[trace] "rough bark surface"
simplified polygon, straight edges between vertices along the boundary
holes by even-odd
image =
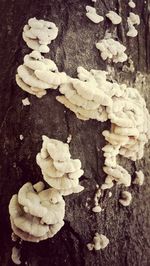
[[[108,20],[96,25],[85,17],[85,5],[94,3],[89,0],[20,0],[0,0],[1,23],[0,38],[0,62],[1,66],[0,89],[0,149],[1,153],[0,166],[0,265],[14,265],[11,261],[11,231],[8,212],[8,204],[11,197],[27,181],[35,182],[42,179],[41,172],[35,161],[35,157],[41,146],[41,136],[44,134],[50,137],[65,141],[70,133],[73,137],[70,146],[73,158],[80,158],[85,172],[81,182],[86,187],[82,193],[66,197],[66,208],[65,225],[55,237],[37,244],[23,242],[21,252],[22,265],[46,266],[50,265],[55,266],[65,265],[70,266],[108,266],[112,265],[119,266],[148,266],[150,261],[150,207],[149,203],[150,183],[149,172],[150,162],[149,148],[147,144],[144,157],[140,162],[132,163],[127,160],[121,160],[133,176],[136,169],[143,169],[146,177],[144,185],[140,188],[133,184],[129,189],[133,196],[133,203],[127,208],[119,205],[118,200],[119,195],[123,188],[116,186],[112,188],[113,197],[109,198],[107,191],[101,199],[101,204],[104,210],[101,214],[95,214],[91,212],[96,184],[102,184],[105,176],[102,170],[103,162],[103,157],[101,149],[105,143],[101,133],[105,129],[110,127],[109,123],[99,123],[94,120],[85,122],[77,119],[74,114],[56,101],[55,97],[59,92],[49,90],[46,96],[41,99],[29,95],[18,88],[15,81],[15,75],[18,65],[22,63],[24,55],[30,51],[22,39],[22,28],[30,17],[35,17],[54,21],[59,28],[59,34],[56,40],[50,46],[51,50],[48,56],[54,59],[60,70],[65,71],[72,76],[76,76],[76,67],[81,65],[89,70],[93,68],[98,69],[106,69],[106,63],[102,61],[95,46],[95,42],[104,37],[105,31],[109,29],[127,46],[127,52],[133,59],[136,71],[132,73],[121,73],[122,65],[118,64],[115,68],[116,78],[120,81],[124,80],[127,84],[135,84],[143,94],[150,109],[149,91],[150,77],[148,73],[150,69],[150,0],[135,1],[137,6],[135,10],[141,17],[141,23],[138,28],[139,34],[137,38],[126,38],[127,25],[126,21],[129,11],[128,0],[97,0],[95,5],[100,15],[105,15],[107,11],[117,9],[123,18],[123,23],[116,28]],[[98,252],[89,252],[86,247],[87,243],[91,241],[96,231],[105,235],[109,238],[110,244],[105,250]],[[21,100],[28,96],[32,105],[23,108]],[[145,73],[145,80],[141,74],[136,75],[137,71]],[[20,134],[24,136],[23,140],[18,139]],[[90,206],[90,210],[86,206],[87,200]]]

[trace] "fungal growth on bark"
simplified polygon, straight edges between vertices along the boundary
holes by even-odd
[[[13,195],[10,201],[9,206],[9,210],[11,225],[13,231],[17,236],[26,241],[37,242],[53,237],[61,228],[64,224],[65,207],[65,203],[61,195],[58,191],[53,188],[43,190],[44,184],[40,183],[35,184],[35,186],[28,182],[22,186],[18,193],[18,194]]]
[[[26,106],[30,105],[30,101],[29,101],[28,97],[27,97],[23,99],[22,102],[23,105]]]
[[[21,134],[19,135],[19,139],[22,141],[24,138],[25,137]]]
[[[140,24],[140,20],[139,15],[135,14],[132,12],[131,13],[130,11],[129,16],[127,19],[128,27],[129,29],[127,33],[127,36],[132,37],[136,37],[138,35],[138,31],[136,30],[135,25],[139,25]]]
[[[105,249],[109,243],[109,239],[104,235],[102,234],[96,233],[93,239],[92,243],[88,243],[87,245],[87,249],[88,247],[89,251],[92,251],[93,249],[97,251],[103,249]]]
[[[83,186],[79,185],[79,178],[83,175],[84,171],[81,168],[81,161],[78,159],[71,159],[71,155],[69,149],[69,145],[60,141],[55,139],[51,139],[45,136],[42,136],[43,142],[41,151],[37,155],[36,159],[37,163],[40,167],[43,175],[44,180],[52,187],[58,190],[61,194],[65,196],[74,193],[78,193],[82,191],[84,189]]]
[[[62,103],[68,108],[75,113],[78,118],[83,120],[94,119],[102,122],[109,119],[111,123],[110,131],[106,130],[102,133],[107,143],[103,148],[105,160],[104,172],[107,174],[105,182],[101,188],[104,189],[109,189],[115,184],[113,183],[122,184],[127,187],[131,185],[131,175],[121,166],[117,162],[117,156],[120,155],[134,161],[141,159],[144,154],[144,148],[150,137],[150,116],[146,106],[145,100],[143,98],[135,88],[128,87],[124,84],[119,84],[116,82],[111,82],[107,80],[107,72],[96,70],[88,71],[81,67],[77,68],[78,74],[78,79],[70,79],[70,83],[62,85],[59,90],[64,96],[56,96],[57,100]]]
[[[117,41],[111,38],[106,38],[96,43],[96,47],[99,51],[100,49],[101,56],[104,61],[107,59],[112,60],[114,63],[125,62],[127,59],[128,58],[125,52],[126,48],[124,45]]]
[[[104,153],[105,160],[105,164],[104,171],[107,175],[105,182],[101,188],[105,189],[109,188],[113,186],[113,181],[115,181],[119,184],[123,184],[126,186],[130,186],[131,182],[131,176],[123,167],[118,165],[116,160],[118,154],[129,159],[133,161],[139,160],[143,157],[145,144],[147,143],[150,138],[150,116],[148,111],[144,100],[137,90],[133,88],[129,88],[125,87],[125,89],[119,97],[114,97],[113,102],[112,109],[110,110],[107,109],[109,118],[112,124],[110,131],[105,131],[102,133],[108,143],[103,149]]]
[[[23,32],[22,36],[24,41],[26,42],[27,46],[33,50],[40,51],[38,52],[44,53],[48,53],[50,49],[49,50],[48,44],[49,44],[57,37],[58,33],[58,29],[54,23],[52,22],[42,20],[38,20],[34,17],[35,18],[31,18],[28,20],[28,24],[24,26]]]
[[[12,248],[12,253],[11,258],[14,264],[19,265],[21,264],[20,255],[21,257],[20,251],[21,250],[15,247]]]
[[[86,9],[87,13],[86,11],[86,16],[93,22],[97,24],[98,23],[102,22],[104,19],[104,18],[96,13],[96,9],[95,8],[90,6],[86,6]]]
[[[84,120],[95,119],[102,122],[106,121],[108,118],[106,110],[106,106],[111,106],[112,102],[111,98],[107,95],[103,89],[99,89],[103,87],[103,82],[107,81],[106,80],[106,72],[104,71],[99,71],[91,70],[90,72],[86,70],[82,67],[78,67],[77,72],[78,70],[78,75],[79,79],[70,79],[70,83],[60,86],[59,91],[65,96],[57,96],[56,98],[59,102],[63,104],[69,109],[74,112],[79,119]],[[97,79],[94,77],[98,74],[99,74],[99,78]]]
[[[36,51],[34,51],[25,56],[23,65],[20,65],[17,70],[16,81],[18,85],[21,89],[30,93],[31,94],[35,95],[39,98],[46,94],[46,90],[49,89],[57,89],[58,86],[65,81],[66,81],[66,74],[64,73],[60,73],[55,63],[51,60],[43,57],[40,52]],[[45,79],[45,75],[47,77],[48,75],[48,79]]]
[[[117,164],[116,167],[106,166],[103,167],[103,170],[107,175],[105,182],[102,186],[101,188],[104,189],[110,188],[115,184],[113,183],[114,181],[119,185],[123,185],[127,187],[129,187],[131,184],[131,175],[121,166]]]
[[[113,102],[112,109],[107,108],[109,118],[112,124],[110,132],[102,132],[105,138],[111,145],[115,146],[119,145],[120,146],[119,150],[119,154],[125,157],[134,161],[138,160],[142,158],[144,153],[144,147],[150,138],[150,115],[146,107],[146,104],[143,98],[136,89],[132,88],[125,87],[125,89],[120,97],[114,97]]]
[[[120,24],[122,20],[121,16],[119,16],[116,12],[112,11],[109,11],[106,15],[107,19],[108,17],[110,21],[111,19],[111,22],[115,25],[116,25]]]
[[[121,199],[119,199],[120,204],[121,204],[126,207],[127,206],[129,206],[132,200],[132,196],[130,192],[126,191],[123,191],[121,194]]]
[[[128,4],[130,8],[135,8],[136,6],[136,4],[132,1],[134,0],[129,0]]]
[[[43,57],[41,53],[48,53],[50,49],[48,45],[57,37],[58,29],[54,23],[34,18],[30,18],[25,26],[23,30],[23,38],[27,45],[33,52],[24,56],[24,63],[17,68],[16,82],[21,89],[40,98],[45,95],[47,89],[59,89],[60,95],[56,97],[57,101],[61,103],[75,114],[80,119],[85,121],[90,119],[94,119],[100,122],[110,121],[111,125],[110,130],[104,130],[102,134],[106,140],[106,144],[102,149],[104,153],[104,165],[103,170],[106,175],[105,181],[100,188],[98,185],[94,198],[94,204],[92,210],[95,213],[100,213],[102,209],[99,202],[101,195],[105,194],[103,190],[110,189],[115,184],[127,187],[131,186],[131,175],[118,161],[119,156],[135,161],[141,159],[144,154],[144,148],[150,137],[150,116],[144,100],[135,88],[128,87],[124,84],[120,84],[115,81],[108,78],[108,73],[104,71],[91,69],[90,72],[80,66],[77,69],[77,78],[68,77],[66,73],[58,71],[56,64],[51,60]],[[44,179],[51,188],[45,189],[43,181],[33,185],[29,182],[22,186],[17,194],[13,195],[9,204],[9,210],[11,225],[14,235],[26,241],[37,242],[53,237],[64,225],[65,205],[62,195],[66,196],[75,193],[79,193],[85,188],[79,184],[79,178],[85,173],[81,168],[81,161],[78,159],[72,159],[68,144],[72,140],[72,135],[68,135],[67,143],[57,140],[42,136],[43,141],[41,150],[36,157],[36,161],[41,170]],[[122,63],[127,61],[126,47],[118,41],[111,38],[111,34],[103,39],[96,43],[96,47],[100,52],[102,59],[110,63]],[[103,234],[96,233],[92,242],[87,244],[87,248],[91,251],[105,249],[109,243],[109,239]],[[129,30],[126,36],[135,37],[138,33],[134,25],[140,25],[140,17],[131,11],[127,20]],[[98,15],[96,9],[91,6],[86,6],[86,15],[93,23],[97,24],[104,20],[103,16]],[[123,191],[118,202],[124,206],[129,206],[132,200],[132,194],[127,191]],[[115,11],[110,11],[105,16],[115,25],[122,23],[122,18]],[[144,181],[144,175],[142,171],[137,171],[135,179],[133,183],[141,186]],[[20,260],[17,249],[13,248],[12,253],[12,258],[15,263],[20,264]],[[131,8],[135,8],[135,3],[131,0],[127,3]],[[26,98],[22,100],[23,105],[29,105],[30,101]],[[134,65],[132,65],[131,72],[135,70]],[[23,135],[20,135],[20,140],[23,140]],[[109,198],[113,194],[109,192]]]
[[[98,185],[96,192],[94,196],[94,207],[92,209],[93,212],[98,213],[102,211],[102,209],[99,203],[99,200],[101,196],[101,190]]]
[[[136,176],[135,180],[132,182],[137,185],[142,186],[144,182],[144,177],[145,179],[143,172],[140,170],[135,172]]]

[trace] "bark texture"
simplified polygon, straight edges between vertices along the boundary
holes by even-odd
[[[77,67],[81,65],[89,70],[93,68],[98,69],[106,69],[106,63],[102,61],[95,46],[95,42],[103,38],[106,30],[114,33],[127,47],[127,53],[131,56],[135,66],[135,73],[122,73],[122,64],[115,65],[115,78],[119,81],[124,81],[129,84],[133,84],[137,86],[145,98],[150,109],[150,93],[149,89],[150,79],[150,30],[150,0],[135,1],[137,6],[134,12],[139,14],[142,22],[138,28],[138,38],[126,38],[127,25],[126,21],[129,11],[128,0],[97,0],[96,4],[89,0],[5,0],[0,0],[1,23],[0,38],[0,62],[1,66],[0,89],[0,149],[1,153],[0,166],[0,266],[13,265],[10,258],[12,245],[8,209],[9,200],[25,182],[30,181],[34,183],[42,179],[40,168],[36,165],[35,158],[41,147],[41,136],[44,134],[50,137],[65,141],[70,133],[73,137],[70,146],[73,158],[80,158],[85,172],[80,183],[86,187],[82,193],[65,197],[66,207],[65,225],[55,237],[37,244],[23,242],[21,250],[22,265],[43,266],[59,266],[63,265],[70,266],[148,266],[150,261],[150,207],[149,203],[150,185],[149,171],[150,163],[149,146],[147,145],[144,158],[140,162],[133,163],[127,160],[122,160],[122,162],[134,177],[134,171],[142,168],[146,177],[144,185],[140,187],[133,185],[129,188],[133,196],[133,203],[127,208],[119,205],[118,199],[122,188],[116,186],[112,188],[113,197],[109,198],[107,191],[101,199],[101,204],[105,211],[99,214],[94,214],[86,206],[86,201],[92,207],[96,183],[102,184],[105,176],[102,170],[104,160],[101,149],[105,143],[101,133],[105,129],[109,128],[109,123],[99,123],[93,119],[86,122],[77,119],[74,114],[56,101],[55,97],[59,91],[48,91],[47,95],[39,99],[24,92],[16,85],[15,78],[16,69],[23,61],[24,55],[30,51],[22,39],[22,29],[30,17],[45,19],[55,22],[59,29],[59,34],[56,40],[50,46],[51,50],[48,56],[54,60],[60,69],[75,77]],[[88,3],[96,6],[99,15],[104,15],[110,10],[118,10],[123,19],[123,23],[116,28],[106,19],[101,23],[97,25],[88,20],[85,15],[85,7]],[[89,252],[86,247],[87,243],[91,241],[96,231],[105,235],[110,239],[110,244],[105,250],[98,252]],[[27,96],[32,104],[23,108],[21,100]],[[20,134],[24,136],[23,140],[18,139]],[[136,72],[141,71],[144,76]]]

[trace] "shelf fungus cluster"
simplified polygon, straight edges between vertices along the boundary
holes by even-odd
[[[123,184],[126,186],[130,186],[131,182],[131,177],[129,173],[121,166],[117,165],[117,156],[118,154],[129,159],[133,161],[139,160],[143,157],[144,153],[144,147],[150,138],[150,115],[146,107],[146,104],[144,100],[137,90],[133,88],[124,87],[120,96],[113,98],[113,104],[111,109],[107,108],[108,116],[111,122],[111,127],[110,132],[106,130],[102,133],[108,143],[103,149],[104,153],[105,161],[104,171],[107,175],[105,182],[102,186],[103,189],[109,188],[113,185],[113,181],[115,181],[119,184]]]
[[[118,41],[115,40],[111,38],[106,38],[96,43],[96,47],[99,51],[100,49],[101,56],[104,61],[107,59],[112,60],[114,63],[125,62],[127,59],[128,58],[125,52],[126,48],[125,46]]]
[[[141,186],[142,186],[144,182],[144,177],[145,179],[144,174],[140,169],[139,171],[137,171],[135,172],[136,176],[135,181],[134,179],[133,184],[135,184]]]
[[[39,98],[46,94],[46,90],[51,88],[52,89],[57,89],[58,86],[64,82],[66,82],[67,78],[66,74],[62,72],[60,73],[55,63],[51,60],[43,57],[40,52],[36,51],[34,51],[29,54],[25,55],[23,64],[19,66],[17,70],[16,81],[18,85],[21,89],[30,93],[31,94],[35,95]]]
[[[106,110],[106,106],[110,106],[112,103],[112,101],[108,95],[102,90],[100,90],[100,85],[102,88],[103,84],[102,85],[104,79],[105,82],[105,72],[103,71],[99,71],[91,70],[90,72],[86,70],[82,67],[78,67],[77,72],[78,70],[78,75],[79,79],[70,79],[70,81],[68,84],[64,84],[60,86],[59,91],[64,95],[62,96],[57,96],[56,98],[59,102],[63,104],[69,109],[74,112],[79,119],[84,120],[95,119],[102,122],[106,121],[108,118]],[[94,76],[97,76],[97,73],[100,73],[99,78],[97,81]]]
[[[25,55],[23,64],[19,66],[17,70],[16,81],[19,87],[23,90],[40,98],[45,95],[47,89],[55,89],[59,88],[60,95],[56,97],[57,101],[61,103],[73,112],[79,119],[83,120],[96,119],[97,121],[104,122],[110,119],[111,125],[110,130],[106,130],[102,133],[107,143],[103,148],[105,160],[103,169],[107,176],[103,185],[97,189],[94,199],[94,206],[92,211],[96,213],[103,211],[99,202],[101,195],[101,190],[110,189],[115,183],[129,187],[131,184],[131,175],[117,161],[117,156],[120,155],[134,161],[141,159],[144,154],[144,147],[150,138],[150,117],[144,100],[137,90],[107,79],[107,72],[99,70],[93,70],[88,71],[80,66],[77,68],[78,78],[72,78],[68,76],[63,72],[59,72],[57,67],[54,61],[43,57],[40,53],[48,53],[49,49],[48,45],[57,37],[58,29],[54,23],[34,18],[30,18],[24,27],[23,32],[23,38],[29,48],[33,50],[30,54]],[[61,141],[43,136],[43,141],[41,150],[36,157],[36,161],[40,168],[44,179],[49,185],[50,189],[44,189],[44,183],[40,182],[34,185],[27,183],[21,187],[18,193],[12,196],[9,206],[9,211],[12,229],[15,235],[26,241],[36,242],[53,237],[61,228],[64,225],[65,205],[62,195],[65,196],[83,191],[84,187],[79,184],[79,179],[84,173],[81,167],[81,161],[78,159],[72,159],[69,149],[69,145]],[[100,52],[102,59],[114,63],[125,62],[128,58],[126,52],[126,47],[109,36],[108,36],[96,43],[96,47]],[[98,250],[103,249],[108,245],[109,241],[107,237],[101,234],[96,233],[92,242],[87,245],[89,250]],[[127,20],[129,29],[127,35],[131,37],[137,36],[137,31],[135,26],[140,24],[139,16],[131,12]],[[101,22],[104,18],[96,13],[96,9],[90,6],[86,6],[86,16],[95,23]],[[123,191],[119,202],[124,206],[128,206],[132,200],[131,192]],[[106,15],[115,25],[120,24],[122,19],[115,11],[110,11]],[[144,180],[143,172],[139,171],[134,182],[136,184],[142,185]],[[129,4],[131,8],[134,8],[134,2],[130,0]],[[24,101],[25,106],[30,103]],[[68,143],[72,140],[69,138]]]
[[[58,190],[63,196],[69,195],[73,193],[77,193],[81,192],[84,188],[80,185],[79,184],[79,179],[83,174],[84,173],[82,169],[81,168],[81,163],[79,159],[71,159],[71,155],[69,149],[69,145],[60,141],[43,136],[43,143],[41,151],[37,155],[36,159],[37,163],[40,167],[43,175],[44,180],[52,187]]]
[[[112,109],[107,108],[109,118],[112,124],[110,132],[106,131],[103,134],[108,142],[113,146],[119,146],[119,154],[125,157],[134,161],[138,160],[142,158],[144,154],[144,146],[148,141],[150,137],[150,115],[147,108],[146,109],[146,104],[144,100],[137,90],[133,88],[124,87],[124,92],[122,89],[122,95],[119,97],[114,97]]]
[[[27,183],[23,185],[17,194],[13,195],[10,201],[9,207],[9,211],[12,229],[15,234],[23,240],[27,241],[36,242],[50,238],[54,236],[61,228],[64,224],[65,207],[65,203],[61,195],[58,191],[53,188],[51,188],[44,190],[43,188],[44,184],[41,182],[32,187],[32,183]]]
[[[35,18],[31,18],[28,20],[28,24],[24,26],[23,32],[22,36],[24,41],[26,42],[27,46],[33,50],[40,51],[38,52],[44,53],[48,53],[49,51],[49,49],[48,44],[49,44],[57,37],[58,33],[58,29],[54,23],[52,22],[47,21],[43,20],[38,20],[34,17]]]

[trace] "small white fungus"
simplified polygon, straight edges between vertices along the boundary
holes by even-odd
[[[101,249],[105,249],[109,243],[109,239],[104,235],[102,234],[96,233],[93,239],[92,243],[88,243],[87,245],[87,249],[88,247],[89,251],[92,251],[94,249],[97,251]]]
[[[135,184],[139,185],[139,186],[143,185],[144,181],[144,175],[142,171],[141,170],[139,171],[134,172],[136,173],[136,177],[134,181],[132,182]]]
[[[98,205],[92,208],[92,210],[93,212],[98,213],[102,211],[102,210],[101,206]]]
[[[24,137],[21,133],[19,137],[21,141],[22,139],[23,141]]]
[[[139,15],[135,14],[132,12],[131,13],[130,11],[129,16],[127,19],[128,27],[129,29],[127,33],[127,36],[132,37],[136,37],[138,35],[138,31],[136,30],[135,25],[139,25],[140,23],[140,19]]]
[[[94,207],[92,209],[93,212],[98,213],[102,211],[102,209],[99,203],[99,200],[101,196],[101,190],[97,184],[96,187],[97,189],[95,194],[94,197]]]
[[[86,15],[92,22],[93,22],[97,24],[103,21],[104,19],[104,18],[96,13],[96,9],[95,8],[90,6],[86,6],[86,12],[87,10]]]
[[[110,12],[106,14],[106,17],[110,19],[113,24],[116,25],[121,23],[122,19],[117,13],[113,11],[108,11]]]
[[[111,196],[112,198],[112,192],[110,191],[108,195],[110,199]]]
[[[70,143],[72,139],[72,135],[70,133],[67,139],[67,143],[69,144]]]
[[[132,196],[130,192],[126,191],[123,191],[121,194],[121,199],[119,199],[120,204],[121,204],[126,207],[127,206],[129,206],[132,200]]]
[[[21,264],[21,259],[20,261],[21,254],[20,253],[20,249],[18,249],[15,247],[12,248],[12,253],[11,258],[14,263],[14,264],[19,265]]]
[[[134,0],[129,0],[128,4],[130,7],[131,8],[135,8],[136,6],[136,4],[132,1]]]
[[[30,105],[30,101],[29,101],[28,97],[27,97],[23,99],[22,102],[23,105],[26,106]]]

